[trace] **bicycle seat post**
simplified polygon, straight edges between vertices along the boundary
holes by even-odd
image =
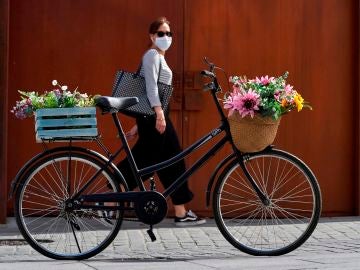
[[[135,161],[130,148],[126,139],[126,137],[121,125],[120,121],[116,113],[112,113],[112,117],[115,125],[118,131],[118,134],[123,145],[126,153],[127,158],[129,162],[131,170],[138,186],[140,189],[140,191],[145,191],[145,187],[140,177],[138,168]]]

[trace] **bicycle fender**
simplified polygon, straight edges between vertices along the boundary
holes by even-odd
[[[51,153],[62,152],[68,152],[70,147],[64,147],[58,147],[44,151],[44,152],[40,153],[33,157],[28,161],[25,164],[19,171],[11,183],[8,200],[9,199],[10,200],[17,189],[19,185],[20,180],[22,177],[28,170],[33,164],[45,156]],[[75,147],[71,146],[71,151],[76,151],[88,154],[88,155],[92,155],[98,158],[104,162],[106,162],[105,163],[109,161],[109,159],[97,152],[92,150],[80,147]],[[120,178],[127,189],[128,189],[128,186],[123,176],[118,168],[112,163],[110,163],[110,167],[113,169],[116,176]]]
[[[233,153],[229,155],[218,164],[210,177],[207,188],[206,193],[206,207],[209,207],[210,203],[210,197],[213,184],[219,171],[229,162],[235,158],[236,158],[236,153]]]
[[[18,172],[12,181],[10,187],[8,199],[9,200],[11,199],[13,195],[16,191],[18,187],[19,183],[18,183],[23,175],[28,169],[32,164],[44,156],[49,152],[47,151],[43,151],[45,152],[40,153],[33,157],[25,163],[22,167]]]
[[[206,207],[209,207],[210,203],[210,198],[212,187],[218,173],[226,164],[234,159],[238,154],[234,152],[226,157],[226,158],[219,163],[213,172],[209,180],[206,192]],[[270,145],[261,151],[259,152],[265,152],[274,148],[274,145]],[[247,158],[247,155],[242,155],[242,158]]]

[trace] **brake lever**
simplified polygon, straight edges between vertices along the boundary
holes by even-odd
[[[214,82],[212,82],[205,84],[203,87],[203,91],[206,91],[211,90],[215,88],[215,86]]]
[[[206,70],[202,70],[204,71],[201,71],[201,75],[212,78],[212,79],[215,78],[215,74],[212,72]]]

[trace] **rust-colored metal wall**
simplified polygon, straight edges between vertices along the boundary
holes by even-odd
[[[6,219],[6,211],[7,191],[7,182],[8,184],[7,175],[7,134],[6,130],[7,122],[7,82],[8,74],[7,70],[8,58],[8,29],[9,9],[8,0],[0,0],[0,113],[1,111],[0,118],[0,172],[1,170],[0,179],[0,224],[5,223]]]
[[[359,75],[357,70],[358,64],[358,1],[325,0],[311,1],[298,0],[288,1],[284,0],[230,1],[202,0],[188,1],[186,3],[185,28],[185,71],[202,69],[203,65],[200,60],[205,54],[226,70],[229,75],[246,75],[250,77],[257,75],[280,75],[286,70],[290,72],[289,82],[294,85],[313,106],[313,111],[294,112],[282,118],[276,142],[277,146],[293,153],[308,163],[319,180],[323,195],[323,215],[351,215],[356,213],[358,190],[356,132],[359,119],[357,98]],[[212,108],[210,99],[204,92],[202,105],[205,109],[189,113],[187,127],[194,132],[185,135],[185,144],[200,135],[203,130],[213,125],[215,112]],[[193,184],[197,190],[201,190],[202,180]],[[200,175],[207,178],[211,171]],[[225,78],[222,85],[226,87]]]
[[[16,121],[9,111],[18,98],[17,89],[42,91],[50,88],[51,79],[56,79],[72,88],[78,86],[79,90],[94,94],[110,94],[114,73],[119,67],[135,70],[148,43],[147,26],[156,16],[165,15],[170,19],[175,42],[167,54],[169,63],[175,73],[175,95],[172,106],[172,116],[184,145],[188,145],[217,123],[209,97],[200,91],[200,83],[195,75],[203,68],[202,57],[207,55],[230,74],[254,76],[263,74],[278,75],[287,70],[291,73],[289,80],[312,103],[314,110],[286,116],[282,121],[276,142],[278,146],[297,155],[308,163],[318,177],[322,189],[325,215],[346,215],[357,214],[358,195],[359,133],[359,93],[359,4],[357,0],[271,0],[228,0],[224,1],[208,0],[145,1],[137,0],[26,0],[10,0],[9,74],[8,103],[4,117],[8,120],[7,131],[3,136],[7,137],[7,158],[1,160],[2,167],[7,160],[7,180],[0,179],[0,204],[4,205],[2,195],[19,168],[31,157],[42,149],[35,143],[32,120]],[[197,195],[195,200],[190,204],[191,208],[206,214],[211,213],[204,208],[204,192],[210,172],[219,158],[211,162],[191,179],[190,185]],[[108,117],[99,116],[101,132],[107,144],[114,148],[117,144],[113,128]],[[133,121],[127,118],[125,122],[126,129],[132,125]],[[5,217],[4,209],[0,210],[0,220]],[[8,213],[12,212],[12,204],[8,203]],[[188,162],[198,158],[196,153]],[[2,9],[7,1],[2,0]],[[5,69],[0,68],[2,76]],[[227,84],[223,78],[224,89]]]
[[[356,10],[358,11],[357,14],[357,41],[355,45],[357,49],[357,57],[358,61],[357,70],[357,86],[356,88],[358,89],[356,98],[357,102],[357,104],[360,104],[360,1],[357,1],[357,6]],[[357,152],[356,159],[355,157],[356,162],[355,167],[356,165],[356,174],[357,178],[359,181],[357,181],[357,186],[356,190],[357,194],[360,194],[360,122],[358,118],[358,120],[356,123],[356,137],[357,139],[354,145],[356,146]],[[360,195],[357,196],[356,209],[356,213],[359,214],[360,212]],[[360,105],[358,105],[357,108],[357,114],[360,119]]]
[[[183,22],[183,1],[178,1],[106,0],[62,0],[58,1],[48,0],[10,0],[10,20],[9,85],[8,91],[9,103],[7,112],[9,121],[8,130],[9,137],[8,142],[9,149],[8,156],[8,184],[25,162],[34,155],[42,150],[41,145],[35,143],[33,119],[17,120],[9,112],[11,108],[19,98],[18,90],[32,90],[41,92],[51,89],[51,81],[55,79],[73,89],[78,86],[79,91],[94,94],[110,95],[115,73],[120,68],[135,71],[140,63],[142,55],[150,43],[148,32],[149,23],[159,16],[166,14],[173,24],[172,30],[175,34],[174,43],[171,49],[172,53],[167,56],[168,61],[176,75],[176,86],[172,106],[173,110],[172,114],[177,129],[181,134],[181,94],[176,93],[182,88],[183,59],[182,32]],[[110,116],[101,116],[99,113],[98,118],[100,131],[107,145],[114,150],[119,144]],[[125,129],[130,128],[134,121],[129,118],[125,118]],[[8,205],[9,213],[13,212],[11,201]],[[89,147],[97,147],[94,145],[85,144]]]

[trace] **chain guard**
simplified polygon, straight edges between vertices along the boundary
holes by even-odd
[[[145,191],[136,201],[135,206],[135,210],[136,214],[140,221],[151,226],[160,222],[166,217],[168,208],[167,206],[167,202],[165,198],[161,193],[154,191]]]

